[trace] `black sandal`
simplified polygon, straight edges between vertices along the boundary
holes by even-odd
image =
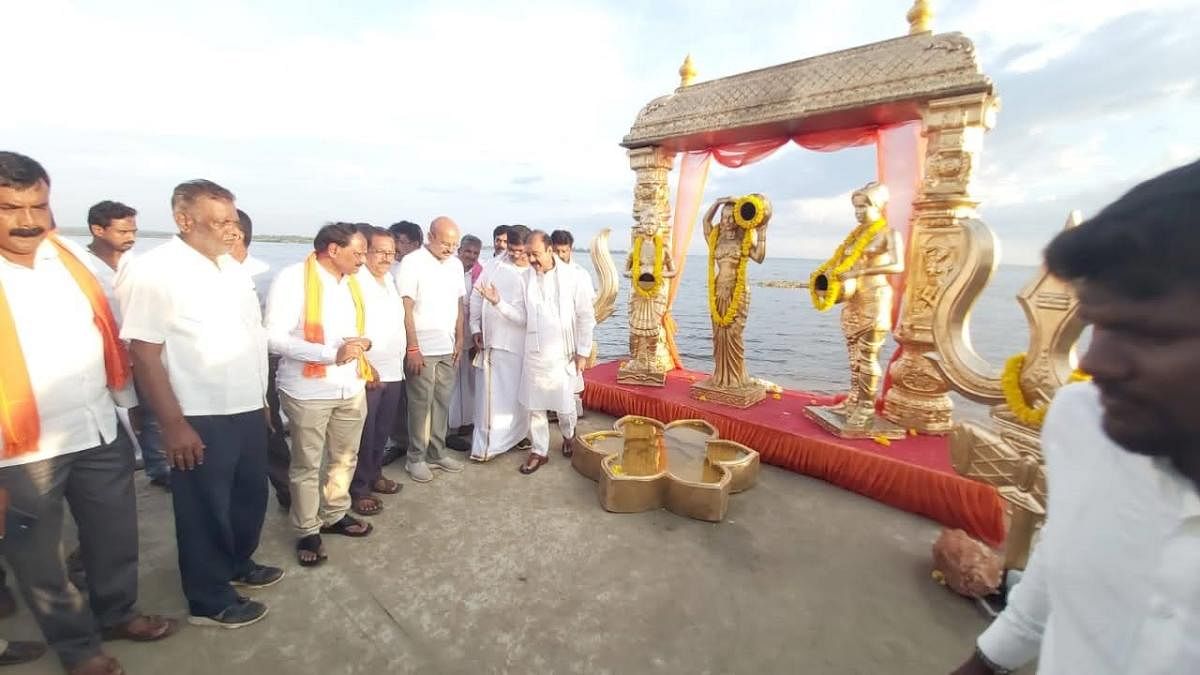
[[[298,553],[297,558],[300,566],[311,567],[319,565],[327,559],[327,555],[324,552],[321,537],[317,534],[313,534],[301,538],[297,543],[296,548]],[[298,554],[302,551],[309,552],[315,555],[316,559],[306,560]]]
[[[373,525],[359,520],[349,515],[345,515],[344,517],[332,525],[320,527],[321,533],[334,534],[357,538],[368,536],[373,530]],[[358,531],[350,529],[356,526],[365,528]]]

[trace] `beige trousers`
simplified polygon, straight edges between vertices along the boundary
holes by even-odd
[[[289,475],[292,501],[290,515],[296,534],[301,537],[319,533],[321,527],[334,524],[347,514],[351,505],[349,488],[356,467],[359,445],[367,410],[365,391],[349,399],[298,400],[281,391],[279,395],[281,407],[288,420],[291,437],[291,460]]]

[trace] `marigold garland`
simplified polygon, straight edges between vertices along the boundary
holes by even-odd
[[[839,302],[842,289],[842,275],[849,271],[858,261],[871,241],[886,227],[886,220],[880,219],[867,226],[860,225],[854,229],[838,247],[830,258],[815,269],[810,276],[809,291],[814,308],[822,312],[827,311]],[[824,274],[827,284],[823,298],[817,288],[817,280]]]
[[[1001,377],[1001,382],[1006,404],[1020,423],[1035,429],[1041,429],[1048,409],[1048,403],[1042,402],[1031,406],[1026,399],[1020,385],[1020,376],[1025,364],[1026,353],[1022,353],[1010,357],[1006,362]],[[1071,383],[1089,380],[1090,376],[1077,369],[1068,378]]]
[[[638,278],[634,280],[633,287],[638,294],[651,299],[659,292],[663,284],[664,248],[662,232],[653,235],[654,249],[653,274],[654,280],[652,285],[649,289],[643,288]],[[639,267],[641,260],[641,249],[645,236],[639,235],[634,238],[632,257],[638,261]]]
[[[741,254],[736,274],[736,278],[732,296],[729,305],[724,313],[719,312],[716,303],[716,248],[719,235],[719,228],[714,227],[708,237],[709,256],[708,261],[708,298],[710,314],[714,323],[720,327],[727,327],[733,322],[744,298],[746,288],[748,260],[753,241],[754,229],[743,229],[743,236],[741,246]]]

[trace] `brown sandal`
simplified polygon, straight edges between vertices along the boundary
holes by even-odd
[[[371,496],[353,498],[352,509],[355,513],[364,516],[372,516],[382,512],[384,506],[381,500]]]
[[[393,480],[385,478],[380,478],[372,483],[371,487],[371,491],[375,493],[390,495],[400,492],[402,485]]]
[[[136,642],[152,642],[167,638],[177,632],[179,625],[175,620],[156,615],[140,615],[123,624],[105,629],[101,635],[105,641],[126,640]]]
[[[572,457],[574,449],[574,437],[563,440],[561,451],[563,457],[568,458]]]
[[[519,469],[520,473],[527,475],[534,473],[543,465],[549,462],[548,456],[541,456],[531,452],[526,461]]]

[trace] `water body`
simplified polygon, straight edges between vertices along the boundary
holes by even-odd
[[[813,310],[806,290],[754,287],[754,282],[805,279],[820,262],[813,260],[768,257],[763,265],[750,264],[748,274],[752,286],[749,319],[745,334],[748,372],[788,388],[822,392],[844,391],[848,376],[847,354],[839,325],[840,306],[824,314]],[[1026,350],[1028,337],[1025,318],[1014,296],[1039,272],[1035,266],[1001,266],[977,303],[971,321],[972,340],[980,354],[998,367],[1007,357]],[[677,342],[686,368],[711,372],[711,326],[707,306],[706,256],[688,256],[681,285],[673,310],[679,327]],[[628,354],[627,319],[629,285],[623,278],[615,313],[596,329],[601,360],[618,358]],[[253,255],[271,264],[272,274],[285,266],[302,260],[312,249],[308,244],[257,242],[250,247]],[[143,253],[162,243],[162,239],[142,239],[134,250]],[[576,254],[578,261],[591,271],[591,262],[585,254]],[[889,340],[884,351],[885,364],[895,346]],[[613,256],[619,267],[624,261],[623,253]]]

